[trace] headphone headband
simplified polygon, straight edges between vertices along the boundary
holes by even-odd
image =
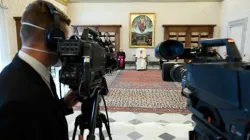
[[[56,29],[60,29],[60,19],[58,11],[58,9],[53,5],[52,4],[45,1],[45,4],[49,11],[51,17],[53,18],[55,27]]]
[[[65,39],[65,34],[61,28],[60,27],[60,19],[59,15],[60,15],[58,11],[59,11],[58,8],[57,8],[52,4],[48,2],[44,1],[45,6],[46,6],[49,11],[50,16],[51,16],[54,21],[54,23],[47,28],[46,27],[46,31],[45,35],[47,47],[53,51],[56,51],[57,49],[57,42],[61,39]]]

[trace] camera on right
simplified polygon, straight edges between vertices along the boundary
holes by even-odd
[[[198,48],[184,48],[183,43],[173,40],[168,40],[161,43],[155,48],[155,55],[158,59],[167,60],[184,59],[186,63],[180,62],[164,62],[162,65],[162,80],[169,82],[181,82],[182,86],[181,94],[187,98],[187,109],[193,113],[192,118],[196,125],[193,131],[189,131],[189,140],[250,140],[250,71],[250,63],[242,62],[242,58],[234,40],[230,38],[226,38],[224,39],[212,39],[199,41],[200,47]],[[217,51],[216,47],[222,47],[226,47],[227,55],[224,59]]]

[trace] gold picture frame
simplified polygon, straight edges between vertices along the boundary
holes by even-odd
[[[130,20],[129,39],[129,48],[154,48],[155,46],[155,32],[156,14],[154,13],[130,13]]]
[[[67,0],[54,0],[56,1],[66,6],[67,6]]]

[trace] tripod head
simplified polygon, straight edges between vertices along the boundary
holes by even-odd
[[[87,99],[90,99],[94,97],[96,93],[96,91],[99,91],[100,89],[100,95],[106,96],[106,94],[107,96],[109,91],[108,88],[107,83],[105,77],[103,77],[96,79],[95,82],[94,82],[89,86],[88,87],[90,92],[89,96],[80,96],[82,95],[78,93],[81,92],[80,90],[76,88],[72,89],[76,94],[75,94],[78,101],[82,103],[83,104],[85,103]]]
[[[104,123],[106,127],[109,137],[110,140],[112,140],[111,134],[110,133],[110,129],[108,116],[107,109],[106,109],[107,119],[106,116],[104,114],[100,113],[100,105],[101,99],[102,97],[106,108],[106,105],[104,98],[104,95],[107,95],[108,91],[106,80],[103,76],[102,78],[102,82],[92,88],[91,89],[92,92],[88,98],[83,100],[82,98],[78,99],[82,102],[81,109],[81,114],[76,118],[75,123],[75,128],[72,140],[76,139],[75,138],[77,126],[80,126],[80,135],[79,140],[82,136],[83,138],[84,129],[88,129],[89,130],[89,134],[87,138],[87,140],[95,140],[95,129],[98,128],[99,128],[100,138],[102,138],[104,139],[102,132],[102,123]]]

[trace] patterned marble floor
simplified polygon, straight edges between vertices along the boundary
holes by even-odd
[[[110,123],[111,127],[111,131],[113,140],[188,140],[188,131],[192,130],[195,124],[191,119],[191,114],[187,115],[166,113],[168,114],[145,113],[120,112],[109,112]],[[70,140],[73,133],[75,118],[80,114],[80,111],[75,111],[75,113],[66,117],[68,122]],[[105,128],[103,128],[103,133],[107,140],[108,140],[107,135]],[[62,89],[63,95],[68,91],[67,87]],[[96,128],[96,140],[99,140],[98,134],[98,130]],[[125,69],[135,69],[135,66],[129,66]],[[160,69],[153,66],[148,69]],[[88,131],[85,131],[85,140],[88,133]],[[55,74],[55,79],[58,79],[58,74]],[[59,85],[56,81],[58,91],[59,89]],[[111,81],[114,79],[106,79]]]
[[[187,115],[175,114],[165,114],[143,113],[121,112],[112,112],[114,113],[109,112],[110,123],[111,127],[111,131],[113,140],[188,140],[188,131],[192,130],[195,125],[191,119],[191,114]],[[68,124],[69,128],[69,135],[71,139],[73,133],[75,117],[80,114],[80,111],[76,111],[75,113],[67,117]],[[109,140],[105,128],[103,128],[103,132],[106,140]],[[96,140],[99,140],[98,133],[98,129],[96,129]],[[88,133],[86,130],[85,135],[85,140]]]

